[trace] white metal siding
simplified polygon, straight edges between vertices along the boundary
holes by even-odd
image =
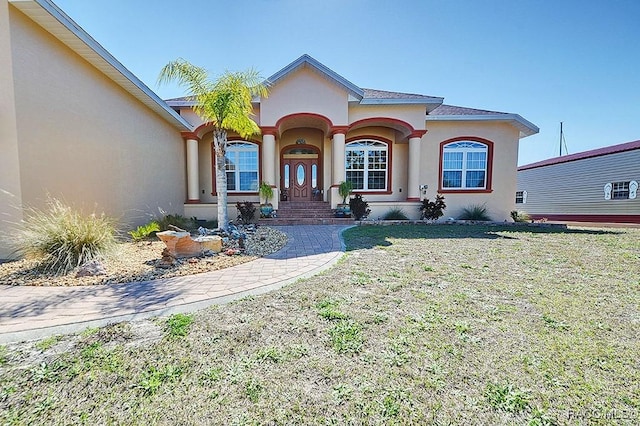
[[[629,181],[634,180],[640,182],[640,149],[622,152],[519,171],[517,191],[527,191],[527,199],[526,204],[516,204],[517,209],[535,215],[556,214],[625,215],[640,214],[640,198],[623,200],[604,200],[604,185],[610,182]]]

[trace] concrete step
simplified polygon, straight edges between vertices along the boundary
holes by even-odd
[[[288,218],[278,217],[276,218],[261,218],[258,222],[259,225],[272,226],[297,225],[349,225],[354,224],[353,219],[347,218]]]

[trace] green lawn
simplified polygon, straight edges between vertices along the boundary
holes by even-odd
[[[345,235],[349,252],[334,269],[276,292],[188,315],[117,325],[0,349],[0,424],[464,424],[613,424],[628,425],[640,423],[640,229],[595,230],[467,226],[419,226],[353,227]]]

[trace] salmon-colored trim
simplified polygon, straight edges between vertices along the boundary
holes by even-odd
[[[261,127],[260,128],[263,136],[264,135],[270,135],[277,136],[278,130],[278,128],[273,126],[263,126]]]
[[[198,199],[188,199],[187,201],[186,199],[186,204],[199,204],[202,202]]]
[[[333,126],[330,130],[329,136],[332,137],[336,134],[344,134],[346,135],[349,130],[349,126]]]
[[[585,214],[536,214],[534,215],[530,214],[530,218],[537,220],[544,218],[553,221],[597,222],[602,223],[625,223],[640,224],[640,215],[607,215]]]
[[[329,129],[333,128],[333,124],[329,118],[323,115],[315,113],[307,112],[302,112],[298,113],[294,113],[282,117],[276,122],[275,127],[279,129],[283,122],[290,119],[295,118],[304,117],[317,118],[326,123]]]
[[[196,133],[192,132],[188,132],[184,131],[186,132],[181,132],[181,135],[184,140],[193,140],[200,141],[200,137],[198,137]]]
[[[231,142],[240,141],[244,141],[252,143],[258,145],[258,182],[262,181],[261,153],[262,149],[262,142],[256,139],[252,138],[245,139],[238,136],[231,136],[227,138],[227,143]],[[212,175],[212,191],[211,195],[217,196],[216,177],[216,166],[215,162],[216,160],[215,149],[212,143],[211,145],[211,153]],[[258,192],[228,192],[227,195],[251,195],[258,194]]]
[[[408,197],[406,201],[411,202],[420,201],[420,198],[418,197]]]
[[[407,129],[408,133],[410,134],[416,130],[408,123],[404,121],[398,119],[386,117],[373,117],[359,120],[354,122],[349,125],[349,129],[352,130],[358,127],[365,127],[368,125],[376,126],[380,122],[398,125]]]
[[[416,130],[409,134],[408,138],[413,138],[418,137],[416,138],[421,138],[429,131],[427,130]]]
[[[359,140],[370,139],[378,141],[387,144],[388,161],[387,180],[387,189],[384,191],[354,191],[354,193],[365,194],[391,194],[392,192],[391,187],[392,189],[393,149],[393,142],[389,139],[380,136],[374,135],[361,135],[349,138],[345,142],[345,155],[346,153],[346,145]]]
[[[492,141],[482,138],[474,136],[463,136],[446,140],[440,143],[438,186],[438,192],[443,193],[492,193],[492,174],[493,166],[494,144]],[[443,159],[443,150],[445,145],[459,141],[469,141],[478,142],[487,145],[487,172],[485,188],[479,189],[464,188],[460,189],[442,189]]]

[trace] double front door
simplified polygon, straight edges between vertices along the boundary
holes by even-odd
[[[319,167],[317,154],[289,154],[284,156],[282,164],[281,177],[281,186],[286,192],[288,201],[308,201],[321,199],[319,188]]]

